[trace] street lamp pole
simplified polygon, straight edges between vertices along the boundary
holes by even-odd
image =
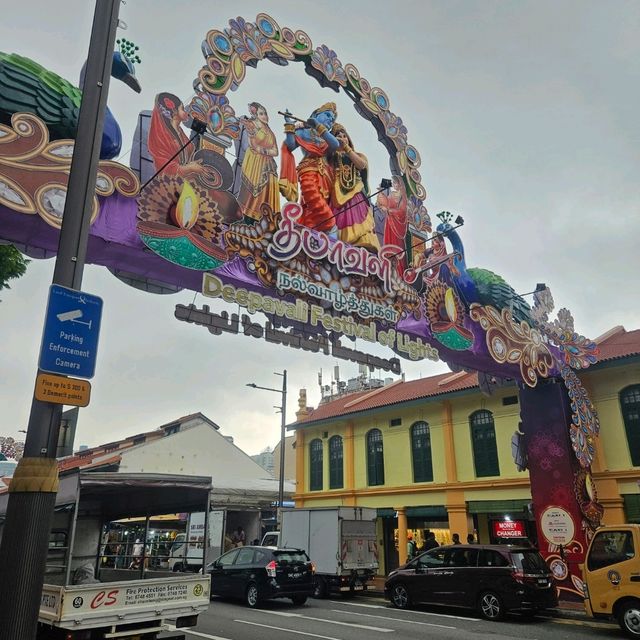
[[[279,467],[278,502],[278,515],[284,500],[284,485],[285,463],[285,440],[286,418],[287,375],[286,368],[282,373],[274,372],[275,375],[281,376],[283,380],[282,385],[282,389],[269,388],[250,383],[246,385],[252,388],[270,391],[281,394],[281,405],[280,409],[281,413],[280,454]]]
[[[282,374],[282,395],[281,418],[280,450],[279,475],[278,514],[282,508],[284,496],[284,484],[285,462],[285,437],[286,415],[287,378],[287,372],[285,369]]]

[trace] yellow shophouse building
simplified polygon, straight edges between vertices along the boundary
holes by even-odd
[[[448,543],[456,532],[464,543],[470,533],[481,543],[498,542],[504,536],[521,536],[537,541],[528,472],[518,470],[515,461],[524,445],[517,435],[520,409],[516,384],[498,389],[490,397],[481,393],[476,373],[447,373],[412,381],[398,381],[374,390],[342,395],[324,402],[314,409],[305,406],[304,392],[296,422],[287,427],[295,432],[296,474],[296,507],[356,506],[377,508],[381,576],[406,560],[407,536],[411,534],[420,547],[428,530],[433,531],[439,543]],[[579,375],[599,414],[601,429],[593,471],[600,503],[605,507],[604,523],[640,521],[640,330],[628,331],[618,326],[597,340],[600,350],[599,362]]]

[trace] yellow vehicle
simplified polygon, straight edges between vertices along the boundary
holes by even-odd
[[[604,618],[615,617],[622,628],[631,638],[640,638],[640,525],[626,524],[601,527],[596,532],[589,547],[583,569],[585,606],[588,614],[596,618]]]

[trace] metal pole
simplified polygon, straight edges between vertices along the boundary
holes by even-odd
[[[49,533],[58,485],[58,472],[55,456],[62,410],[62,405],[41,402],[33,398],[26,438],[24,456],[19,463],[11,484],[4,530],[0,550],[0,640],[30,640],[35,638],[48,545]],[[91,209],[95,190],[95,185],[118,17],[120,0],[96,0],[76,141],[70,172],[67,194],[53,279],[53,283],[80,290],[87,246]]]
[[[281,510],[282,508],[284,493],[285,456],[285,437],[286,415],[287,378],[287,372],[285,369],[283,372],[282,396],[281,419],[280,452],[279,475],[278,509]]]

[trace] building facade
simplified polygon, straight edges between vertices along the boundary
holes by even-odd
[[[481,542],[499,542],[509,539],[525,538],[537,542],[529,479],[522,453],[525,447],[519,430],[520,410],[517,386],[503,386],[487,397],[480,390],[476,373],[446,373],[410,382],[399,381],[372,391],[344,395],[322,404],[314,410],[301,406],[295,423],[289,426],[296,434],[296,506],[350,506],[375,507],[378,511],[378,540],[381,551],[381,574],[385,574],[405,560],[409,532],[421,546],[429,529],[440,543],[448,543],[456,532],[464,543],[469,534]],[[605,507],[604,522],[640,522],[640,330],[628,332],[619,326],[598,339],[601,360],[580,376],[599,414],[601,430],[593,472],[600,503]]]

